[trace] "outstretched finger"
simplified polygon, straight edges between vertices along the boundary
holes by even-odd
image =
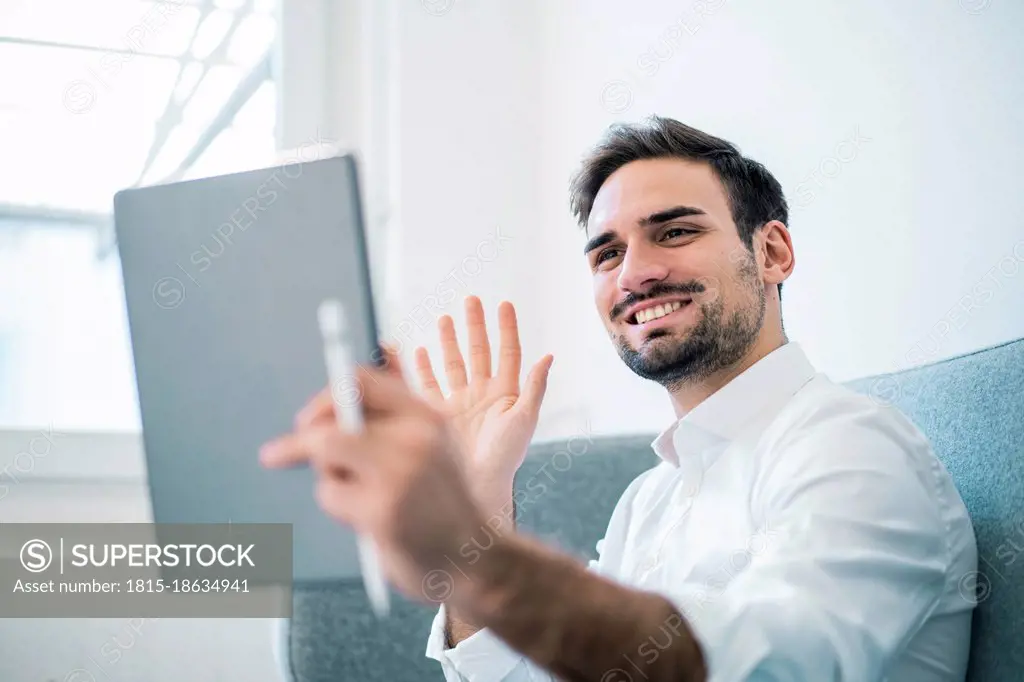
[[[553,360],[553,356],[548,354],[535,364],[528,375],[522,394],[516,404],[518,408],[538,415],[546,391],[549,373]]]
[[[294,428],[297,430],[305,429],[326,418],[333,418],[333,414],[334,404],[331,386],[327,386],[315,395],[296,415],[294,419]]]
[[[468,333],[471,375],[472,380],[491,378],[491,350],[486,327],[486,318],[481,300],[476,296],[468,296],[465,300],[466,321]]]
[[[432,367],[431,361],[427,349],[423,347],[418,347],[415,352],[415,362],[417,373],[424,395],[430,400],[436,402],[441,402],[444,398],[441,388]]]
[[[503,394],[508,395],[519,395],[519,380],[522,362],[522,355],[515,309],[509,301],[504,301],[498,306],[499,338],[499,358],[497,378]]]
[[[325,424],[281,436],[263,444],[259,452],[261,464],[268,468],[285,468],[308,464],[319,469],[342,468],[351,472],[356,470],[363,459],[354,455],[364,446],[364,437],[359,434],[351,434],[340,431],[334,424]]]
[[[465,363],[458,343],[453,318],[449,315],[443,315],[438,322],[446,378],[450,390],[456,390],[467,386],[467,377]]]

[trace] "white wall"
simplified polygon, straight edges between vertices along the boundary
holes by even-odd
[[[797,268],[783,291],[784,317],[789,338],[800,342],[821,369],[839,380],[919,364],[1024,335],[1024,196],[1018,190],[1017,152],[1024,146],[1019,110],[1024,100],[1024,50],[1015,31],[1024,22],[1024,5],[983,0],[839,3],[810,0],[758,3],[749,0],[645,1],[624,4],[611,0],[570,0],[545,4],[543,156],[537,168],[544,180],[543,252],[549,259],[531,300],[545,322],[545,349],[555,352],[561,402],[584,404],[598,431],[660,430],[672,416],[660,389],[639,383],[614,355],[594,312],[587,274],[566,205],[566,178],[582,153],[612,119],[634,120],[655,113],[674,117],[733,141],[774,172],[789,196]]]
[[[394,283],[394,307],[390,312],[393,324],[384,332],[408,350],[423,343],[438,358],[436,320],[443,311],[461,320],[464,296],[478,293],[492,319],[498,302],[505,297],[519,305],[521,330],[527,363],[540,358],[545,351],[537,285],[545,279],[539,267],[543,254],[535,240],[543,222],[539,208],[540,132],[544,113],[540,99],[539,22],[535,2],[438,2],[407,5],[401,16],[401,37],[397,57],[400,98],[397,121],[397,212],[390,278]]]

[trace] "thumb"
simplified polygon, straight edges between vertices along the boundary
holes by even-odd
[[[538,413],[546,391],[548,377],[553,361],[553,355],[547,354],[531,368],[519,400],[520,409],[534,413]]]

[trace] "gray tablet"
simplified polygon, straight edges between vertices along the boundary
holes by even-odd
[[[314,475],[310,469],[266,470],[258,464],[259,445],[291,429],[296,411],[328,383],[316,310],[325,297],[342,300],[353,329],[354,357],[363,364],[377,358],[377,337],[355,160],[347,155],[229,175],[121,191],[114,197],[115,221],[133,352],[153,517],[157,523],[293,523],[294,581],[307,582],[359,577],[354,534],[319,510],[314,498]]]

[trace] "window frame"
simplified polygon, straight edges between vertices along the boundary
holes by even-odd
[[[376,294],[382,303],[380,324],[387,325],[385,316],[392,289],[400,283],[386,277],[386,251],[397,222],[397,185],[391,172],[396,156],[397,98],[392,89],[398,6],[393,0],[323,0],[307,3],[279,2],[276,12],[278,36],[262,67],[277,88],[276,142],[279,153],[283,156],[307,143],[312,135],[319,135],[355,152],[360,162]],[[54,445],[54,452],[67,452],[69,456],[49,457],[32,454],[33,438],[37,449],[42,448],[40,438],[51,426],[0,428],[0,501],[15,475],[20,482],[96,484],[119,482],[142,484],[147,480],[142,433],[137,431],[66,430]],[[61,215],[57,220],[66,225],[78,219],[83,228],[105,230],[110,250],[114,247],[111,215]],[[5,215],[31,216],[33,220],[48,221],[55,212],[33,207],[0,206],[0,231]],[[311,34],[310,26],[321,28]]]

